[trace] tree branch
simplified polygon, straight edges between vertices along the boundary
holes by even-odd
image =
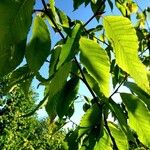
[[[106,129],[107,130],[113,144],[113,149],[115,150],[119,150],[115,140],[112,134],[111,133],[111,132],[108,125],[106,115],[104,113],[104,121]]]
[[[100,12],[100,10],[105,3],[106,0],[102,0],[99,4],[99,6],[97,10],[93,15],[83,26],[83,28],[89,24],[97,15],[101,16],[104,12]]]
[[[74,59],[80,71],[82,78],[82,80],[87,87],[94,99],[95,98],[96,100],[96,97],[93,91],[89,85],[82,70],[80,65],[77,60],[75,56]]]
[[[119,89],[127,79],[128,75],[127,72],[124,78],[116,89],[110,96],[109,99],[111,99],[111,98],[114,94],[118,92]]]
[[[64,35],[63,35],[58,27],[50,13],[44,0],[41,0],[44,7],[45,13],[49,18],[52,22],[58,32],[62,38],[63,39],[65,39]]]

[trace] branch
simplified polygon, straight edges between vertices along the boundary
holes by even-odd
[[[94,99],[96,99],[96,97],[93,91],[89,85],[86,79],[82,69],[81,68],[81,67],[76,58],[75,56],[74,59],[80,71],[82,78],[82,80],[85,84],[90,92]]]
[[[107,130],[113,144],[113,149],[115,150],[119,150],[115,140],[112,134],[111,133],[111,132],[108,125],[106,115],[104,113],[104,121],[106,129]]]
[[[114,94],[118,92],[119,89],[127,79],[128,75],[127,72],[124,78],[116,89],[110,96],[109,99],[111,99],[111,98]]]
[[[84,30],[87,34],[91,36],[100,42],[108,46],[110,45],[105,42],[101,40],[92,34],[88,33],[90,32],[84,28]]]
[[[64,35],[63,35],[58,27],[50,13],[44,0],[41,0],[44,7],[45,13],[50,19],[58,32],[62,38],[63,39],[65,39]]]
[[[101,16],[104,12],[100,12],[100,10],[105,3],[106,0],[102,0],[99,4],[99,6],[97,10],[93,15],[83,26],[83,28],[89,24],[97,15]]]
[[[33,13],[38,12],[43,12],[44,14],[44,10],[39,9],[35,9],[34,8]]]

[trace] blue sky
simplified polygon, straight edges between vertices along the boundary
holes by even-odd
[[[76,20],[81,20],[84,22],[86,22],[92,15],[93,14],[91,10],[89,4],[85,9],[84,5],[80,6],[78,10],[74,11],[73,10],[73,5],[72,0],[55,0],[56,7],[57,7],[63,11],[72,19]],[[79,122],[80,118],[82,115],[83,114],[82,107],[83,102],[79,102],[77,103],[76,104],[76,112],[72,120],[76,122]],[[60,37],[58,33],[54,33],[54,31],[50,28],[52,43],[52,48],[56,42],[60,39]],[[142,8],[146,8],[144,7],[149,6],[150,8],[150,0],[136,0],[136,1],[139,5]],[[90,93],[84,85],[85,84],[80,84],[81,86],[79,92],[82,96],[84,94],[90,97],[91,97]],[[121,13],[116,9],[115,8],[113,12],[111,12],[111,11],[109,7],[110,6],[108,6],[104,15],[118,15]],[[45,71],[48,70],[48,64],[46,63],[41,69],[41,74],[46,77],[48,73]],[[98,25],[98,23],[95,19],[91,21],[89,25],[88,23],[87,29],[88,28],[94,27]],[[43,87],[40,87],[40,88],[36,90],[39,94],[39,100],[41,100],[43,96]],[[42,8],[41,1],[39,0],[37,0],[35,8],[40,9],[38,8]],[[46,116],[43,110],[39,110],[40,117]],[[35,90],[38,83],[36,80],[33,82],[33,86],[35,87]],[[115,95],[114,98],[119,100],[119,96],[117,95]],[[122,88],[121,91],[127,89]]]

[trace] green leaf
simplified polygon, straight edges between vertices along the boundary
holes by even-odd
[[[135,141],[132,139],[134,139],[131,131],[127,123],[127,117],[123,110],[118,103],[117,105],[112,99],[109,104],[109,107],[112,113],[117,119],[122,130],[128,138],[130,140]]]
[[[92,0],[91,3],[91,8],[94,14],[97,13],[98,10],[99,14],[103,13],[105,8],[105,4],[103,3],[106,3],[102,0]],[[97,20],[98,22],[100,18],[100,15],[96,15],[95,17]]]
[[[104,133],[102,137],[101,136],[99,140],[95,145],[94,150],[112,150],[111,144],[112,146],[111,141],[111,140],[109,136],[109,135],[105,129],[104,132]]]
[[[82,63],[86,68],[90,75],[98,82],[101,92],[107,97],[109,96],[109,92],[110,82],[109,84],[110,79],[110,75],[109,70],[110,72],[110,66],[109,59],[106,52],[95,42],[86,38],[82,37],[80,40],[80,52],[81,50],[80,58]]]
[[[113,10],[113,2],[111,0],[107,0],[109,5],[111,9],[112,12]]]
[[[78,9],[79,6],[85,2],[83,1],[87,1],[85,0],[73,0],[73,4],[74,10]]]
[[[53,17],[53,21],[56,23],[54,24],[58,24],[59,26],[60,22],[59,17],[56,10],[55,5],[55,0],[49,0],[49,5],[48,10],[51,17],[52,19]],[[55,29],[55,26],[51,20],[47,15],[46,17],[52,27]],[[58,29],[54,30],[57,31],[57,30]],[[59,29],[61,29],[60,27]]]
[[[128,112],[129,122],[129,126],[137,133],[138,137],[139,140],[145,145],[149,147],[150,147],[150,139],[149,141],[150,133],[150,113],[143,102],[138,98],[130,94],[122,93],[121,92],[121,97],[126,107]]]
[[[56,8],[57,14],[59,18],[60,24],[58,25],[62,24],[60,25],[67,28],[69,28],[69,21],[70,21],[68,16],[62,11],[60,9]]]
[[[73,29],[70,37],[68,37],[66,43],[62,46],[61,53],[59,59],[59,61],[57,67],[58,68],[64,63],[71,60],[77,52],[78,48],[80,35],[81,29],[81,24],[77,23],[75,27]]]
[[[97,95],[98,96],[100,97],[98,98],[102,98],[103,94],[101,93],[100,88],[97,81],[89,74],[86,72],[84,72],[85,77],[87,81],[90,86],[91,90],[92,88],[93,90]]]
[[[49,95],[47,104],[46,105],[46,110],[49,115],[51,119],[55,119],[52,117],[55,117],[56,113],[56,109],[58,102],[59,99],[61,98],[60,95],[61,90],[63,89],[67,81],[67,78],[71,69],[71,65],[72,67],[71,63],[67,63],[65,64],[61,67],[60,68],[55,74],[51,81],[50,82],[48,91]]]
[[[48,30],[47,26],[41,17],[37,16],[36,16],[34,20],[33,27],[33,34],[30,42],[27,47],[26,56],[27,62],[30,68],[35,72],[39,71],[39,70],[45,61],[48,56],[50,52],[50,34]]]
[[[49,72],[49,76],[51,76],[56,72],[57,66],[59,59],[60,54],[62,47],[61,45],[58,45],[55,47],[54,48],[52,51],[52,53],[50,61]]]
[[[134,93],[146,104],[149,109],[150,109],[150,95],[149,95],[145,92],[139,87],[134,83],[132,82],[125,82],[124,86],[125,85],[126,86]]]
[[[138,56],[138,39],[136,35],[136,32],[131,23],[130,20],[124,17],[120,16],[106,16],[105,18],[104,16],[103,22],[104,28],[106,32],[106,34],[108,38],[111,43],[115,53],[116,57],[116,62],[120,68],[130,74],[131,76],[135,81],[138,85],[140,87],[146,92],[150,94],[150,89],[147,72],[146,68],[139,59]]]
[[[116,125],[110,122],[109,123],[108,125],[113,137],[114,137],[116,143],[119,150],[129,150],[129,147],[127,138],[120,128]]]
[[[100,107],[96,104],[95,104],[90,108],[88,109],[82,118],[79,125],[78,137],[84,136],[82,135],[88,132],[91,132],[94,127],[98,125],[100,126],[103,124],[101,124],[102,120],[102,108],[98,108]],[[103,127],[99,127],[101,128]]]
[[[7,74],[17,67],[22,61],[24,56],[26,43],[27,35],[31,24],[32,18],[32,13],[34,2],[34,0],[26,1],[28,0],[10,0],[12,1],[7,0],[5,0],[0,1],[0,76],[3,76]]]
[[[67,82],[65,86],[62,90],[61,95],[61,99],[59,99],[57,106],[57,112],[59,117],[61,118],[65,115],[66,115],[68,111],[70,106],[73,102],[74,101],[78,91],[79,87],[79,78],[74,78],[76,77],[72,78]]]

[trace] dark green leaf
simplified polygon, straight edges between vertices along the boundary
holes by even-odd
[[[146,104],[149,109],[150,109],[150,95],[149,95],[145,92],[139,87],[134,83],[132,82],[125,82],[124,86],[125,85],[126,86],[134,93]]]
[[[110,108],[110,109],[112,112],[112,113],[117,119],[121,128],[125,134],[128,138],[128,139],[133,141],[133,136],[129,127],[127,123],[127,115],[126,117],[127,113],[126,115],[123,110],[118,103],[117,105],[112,99],[109,104]]]
[[[98,12],[99,12],[99,14],[103,13],[105,8],[105,4],[103,4],[103,0],[92,0],[91,3],[91,8],[94,14]],[[96,18],[98,22],[100,18],[100,15],[97,15],[95,16]]]
[[[67,82],[65,86],[61,92],[61,99],[59,99],[57,106],[57,112],[59,117],[61,118],[65,115],[66,115],[68,111],[71,104],[73,103],[78,91],[79,87],[79,78],[74,78],[76,77],[72,78]]]
[[[109,5],[111,9],[112,12],[113,9],[113,2],[111,0],[107,0]]]
[[[41,17],[37,16],[36,16],[34,20],[33,29],[33,34],[30,42],[27,47],[26,56],[27,62],[30,68],[35,72],[39,71],[39,70],[45,61],[48,56],[50,52],[50,35],[47,26]]]
[[[60,93],[64,87],[67,81],[67,78],[71,69],[72,64],[71,63],[67,63],[65,64],[61,67],[59,69],[55,74],[51,81],[50,82],[48,89],[49,97],[48,96],[48,101],[46,105],[46,110],[49,115],[51,119],[55,119],[54,118],[56,114],[56,109],[58,102],[58,101],[61,97],[60,98],[61,94]]]
[[[75,55],[77,53],[79,44],[79,41],[81,29],[81,24],[77,23],[73,29],[70,37],[68,37],[66,42],[62,47],[59,59],[59,62],[57,66],[58,68],[64,63],[71,60]]]
[[[84,3],[85,0],[73,0],[73,4],[74,10],[78,9],[79,6]]]
[[[32,13],[34,2],[34,0],[26,1],[28,0],[10,0],[12,1],[7,0],[5,0],[0,1],[0,76],[6,75],[7,74],[17,67],[22,61],[24,56],[27,34],[29,30],[31,24],[32,18]]]
[[[102,108],[101,108],[96,104],[95,104],[89,109],[88,109],[82,118],[79,125],[78,137],[80,137],[87,133],[92,131],[97,125],[100,126],[102,126]],[[104,127],[99,127],[102,128]]]
[[[63,46],[60,45],[56,46],[52,52],[51,58],[50,61],[49,72],[49,76],[52,76],[56,71],[57,66],[59,59],[60,54],[62,47]]]

